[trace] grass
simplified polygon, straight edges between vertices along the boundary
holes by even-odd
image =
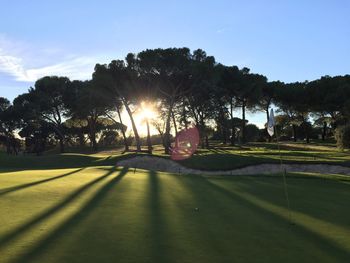
[[[13,170],[0,172],[0,262],[43,262],[47,263],[56,262],[348,262],[350,255],[350,178],[345,176],[326,176],[311,174],[292,174],[287,178],[294,226],[290,224],[284,197],[281,176],[206,177],[185,175],[181,176],[140,170],[136,171],[101,165],[102,166],[62,169]]]
[[[106,153],[86,154],[73,153],[55,154],[46,154],[41,156],[29,155],[19,155],[17,156],[9,155],[0,152],[0,167],[3,169],[53,169],[70,168],[74,168],[96,166],[108,166],[115,165],[117,161],[125,158],[129,158],[137,154],[132,152],[123,154],[120,152],[105,154]]]
[[[228,170],[256,164],[267,163],[279,163],[281,154],[284,163],[292,163],[333,164],[346,166],[350,166],[350,156],[349,151],[342,151],[338,149],[332,144],[323,144],[313,143],[309,144],[299,143],[281,143],[281,152],[275,143],[253,143],[239,147],[234,147],[216,144],[209,149],[199,149],[196,154],[189,159],[179,162],[185,166],[191,168],[206,170]],[[73,152],[64,154],[48,153],[42,156],[26,155],[14,156],[10,156],[0,152],[0,169],[47,169],[70,168],[105,166],[115,165],[119,160],[137,155],[135,152],[123,153],[121,149],[109,150],[96,153],[89,153],[81,154]],[[158,157],[169,158],[169,156],[164,155],[163,148],[155,145],[153,154]],[[137,153],[139,155],[146,153]]]
[[[348,208],[350,201],[350,178],[345,176],[310,174],[289,174],[288,181],[293,225],[291,225],[284,198],[282,181],[279,176],[212,177],[190,176],[178,176],[150,171],[130,171],[114,167],[119,160],[132,157],[137,153],[122,153],[121,149],[109,150],[100,152],[80,154],[75,152],[58,154],[53,151],[42,156],[9,156],[0,152],[0,262],[204,262],[293,262],[297,261],[346,262],[350,255],[350,212]],[[331,144],[282,143],[280,153],[275,143],[256,143],[238,147],[231,147],[217,144],[209,149],[201,149],[191,158],[181,162],[184,166],[206,170],[226,170],[254,164],[279,162],[279,152],[285,163],[325,163],[350,166],[350,155],[348,151],[340,151]],[[154,156],[166,158],[161,147],[156,146]]]
[[[276,143],[252,143],[241,147],[218,146],[208,149],[200,149],[197,154],[191,158],[181,162],[183,165],[192,168],[207,170],[226,170],[238,168],[250,165],[266,163],[280,163],[280,154],[284,163],[329,164],[333,164],[346,166],[350,166],[350,156],[349,151],[342,151],[338,149],[332,144],[313,144],[291,143],[281,143],[280,151]]]

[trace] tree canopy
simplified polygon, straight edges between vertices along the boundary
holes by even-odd
[[[129,150],[131,144],[135,144],[137,151],[141,151],[142,139],[135,121],[135,113],[144,110],[142,105],[146,102],[158,109],[158,120],[145,119],[148,130],[147,139],[148,151],[152,152],[152,142],[148,127],[153,126],[157,129],[166,153],[170,152],[173,140],[179,130],[195,126],[199,129],[202,147],[209,147],[209,136],[225,143],[244,143],[248,140],[269,140],[267,133],[261,132],[248,123],[246,112],[266,112],[266,123],[269,117],[269,108],[276,108],[278,115],[276,119],[282,136],[296,140],[301,139],[310,140],[318,128],[323,139],[334,134],[336,127],[349,124],[350,115],[349,99],[350,91],[350,76],[325,76],[309,82],[284,83],[280,81],[268,81],[266,76],[251,72],[249,68],[232,65],[227,66],[217,62],[213,56],[209,56],[204,50],[198,49],[192,52],[187,48],[158,48],[127,54],[124,60],[113,60],[108,64],[96,64],[90,81],[70,80],[66,77],[47,76],[37,80],[27,92],[18,96],[12,103],[5,98],[0,98],[0,129],[1,143],[7,146],[8,152],[16,152],[19,138],[25,139],[25,148],[38,153],[57,144],[63,153],[66,145],[79,145],[83,147],[87,141],[96,152],[100,143],[104,145],[114,142],[122,135],[120,142]],[[123,120],[123,112],[126,112],[131,124],[132,133],[127,134],[126,120]],[[237,111],[241,112],[238,119]]]

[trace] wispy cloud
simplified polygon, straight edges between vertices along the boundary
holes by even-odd
[[[13,56],[2,54],[2,50],[0,48],[0,72],[2,72],[11,75],[17,79],[23,79],[25,76],[25,71],[22,66],[22,62],[21,59]]]
[[[93,58],[85,57],[79,57],[64,61],[54,64],[41,67],[33,68],[28,68],[28,69],[24,67],[23,59],[14,56],[8,55],[4,55],[0,53],[0,72],[13,76],[16,81],[28,82],[32,82],[44,76],[56,75],[61,76],[66,76],[72,79],[80,79],[82,80],[89,79],[93,70],[94,66],[97,61]]]
[[[221,34],[226,32],[230,30],[230,27],[223,27],[218,29],[217,28],[216,33]]]
[[[69,60],[63,62],[38,68],[28,69],[24,71],[23,77],[16,78],[16,80],[21,81],[34,81],[44,76],[56,75],[59,76],[66,76],[72,79],[86,80],[90,78],[96,61],[94,58],[83,57],[80,57]]]
[[[44,76],[56,75],[59,76],[66,76],[72,79],[86,80],[90,78],[95,64],[99,61],[97,57],[77,56],[71,56],[62,59],[58,59],[58,56],[52,56],[52,50],[57,51],[54,48],[50,49],[50,54],[44,51],[41,55],[46,56],[48,61],[57,61],[57,63],[40,63],[40,66],[27,66],[28,62],[32,63],[28,57],[26,59],[27,52],[19,52],[16,48],[10,48],[16,45],[14,43],[12,46],[10,42],[2,37],[0,40],[0,72],[13,77],[15,81],[26,82],[33,82]]]

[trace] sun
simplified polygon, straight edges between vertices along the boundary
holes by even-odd
[[[146,121],[148,120],[150,124],[150,131],[151,135],[159,134],[155,127],[153,127],[152,122],[154,120],[158,117],[158,113],[153,103],[143,101],[145,102],[141,102],[139,107],[135,113],[134,114],[134,120],[137,127],[138,131],[141,136],[146,136],[147,134],[147,130]]]
[[[154,107],[151,103],[147,102],[141,102],[141,106],[139,111],[137,115],[138,115],[138,117],[145,121],[148,119],[149,120],[155,119],[157,117],[157,113]]]
[[[151,135],[155,135],[159,134],[158,130],[154,127],[153,122],[155,120],[160,117],[157,108],[157,104],[153,102],[147,101],[143,101],[134,109],[133,114],[133,119],[137,128],[139,135],[143,137],[147,135],[147,131],[146,120],[148,119],[150,126],[150,133]],[[126,110],[122,111],[122,118],[124,122],[124,124],[128,127],[128,131],[131,132],[132,130],[132,126],[130,118]]]

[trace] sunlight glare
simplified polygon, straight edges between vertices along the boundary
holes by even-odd
[[[145,119],[151,120],[157,117],[157,115],[153,105],[150,103],[146,102],[142,101],[144,102],[141,102],[141,108],[139,113],[138,114],[140,119],[143,120],[147,120]]]
[[[158,131],[153,127],[152,122],[154,120],[158,117],[158,113],[155,106],[154,107],[154,103],[144,101],[140,103],[140,106],[136,112],[134,113],[134,117],[135,123],[138,129],[141,136],[145,136],[147,134],[146,121],[148,119],[150,123],[150,125],[151,135],[156,134],[158,134]],[[131,128],[131,123],[130,126]]]

